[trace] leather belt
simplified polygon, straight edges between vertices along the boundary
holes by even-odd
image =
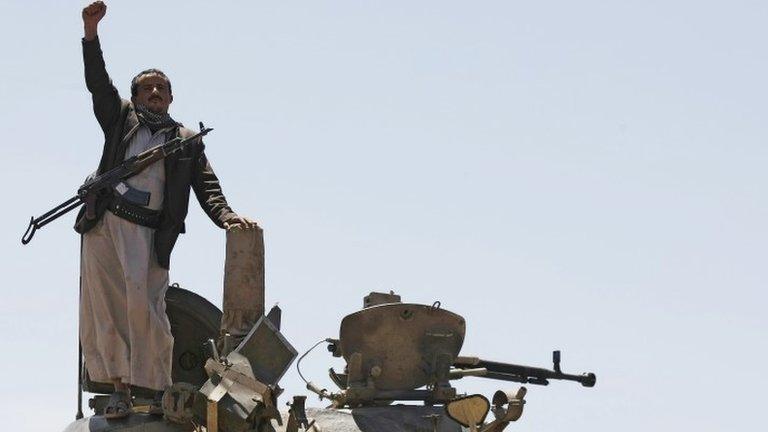
[[[118,195],[114,195],[110,201],[108,208],[114,215],[133,223],[150,228],[158,229],[160,220],[160,211],[149,209],[133,203]]]

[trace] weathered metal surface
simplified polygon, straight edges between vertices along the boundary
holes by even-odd
[[[330,409],[306,408],[308,420],[312,426],[305,432],[463,432],[463,428],[447,416],[443,406],[392,405],[384,407],[367,407],[350,410],[344,409]],[[160,417],[141,414],[134,414],[126,419],[108,421],[99,416],[81,419],[69,425],[63,432],[194,432],[194,428],[177,425],[164,420]],[[286,432],[288,425],[288,412],[282,414],[283,426],[279,426],[273,420],[272,424],[277,432]]]
[[[194,428],[187,426],[187,427],[171,423],[158,416],[152,416],[145,414],[133,414],[126,419],[108,420],[100,416],[87,417],[71,423],[63,432],[167,432],[194,432]]]
[[[200,397],[196,398],[194,410],[199,417],[203,417],[207,425],[217,425],[222,432],[242,432],[251,429],[252,422],[261,417],[266,408],[274,410],[272,393],[270,388],[255,379],[248,359],[233,351],[227,358],[229,364],[225,365],[212,359],[207,360],[206,368],[210,374],[210,378],[200,390]]]
[[[401,303],[401,296],[398,295],[391,291],[388,293],[372,292],[368,295],[364,297],[363,307],[366,308],[382,304],[395,303]]]
[[[522,415],[524,406],[526,402],[524,398],[527,392],[526,387],[520,387],[515,391],[504,391],[500,390],[495,393],[493,397],[493,403],[494,407],[492,409],[495,419],[483,428],[483,432],[502,432],[510,423],[518,420]]]
[[[276,385],[288,369],[297,356],[297,352],[272,321],[262,316],[249,332],[245,338],[234,351],[247,358],[250,363],[255,378],[268,385]]]
[[[349,410],[345,409],[327,409],[307,408],[306,412],[311,426],[308,432],[462,432],[462,427],[446,416],[443,406],[394,405],[383,407],[368,407]],[[286,432],[286,426],[276,428],[276,432]],[[287,412],[284,416],[284,425],[287,425]]]
[[[216,427],[223,432],[240,432],[251,431],[253,427],[270,419],[280,419],[280,414],[276,406],[276,398],[280,391],[277,386],[278,381],[288,368],[297,355],[295,350],[269,319],[262,316],[238,347],[223,358],[215,357],[207,360],[205,367],[209,379],[200,390],[200,397],[195,400],[193,411],[211,427]]]
[[[265,312],[265,281],[263,232],[261,228],[245,229],[228,230],[226,234],[226,252],[223,295],[223,316],[221,322],[221,330],[234,336],[239,337],[245,336],[251,329],[256,322]]]
[[[482,395],[477,394],[473,395],[460,397],[453,400],[444,407],[449,417],[463,426],[469,427],[471,431],[475,431],[479,425],[483,424],[490,409],[490,403],[486,397]]]
[[[166,418],[171,421],[178,424],[185,424],[190,423],[195,419],[193,410],[195,398],[197,398],[198,390],[195,386],[187,383],[174,383],[171,387],[164,392],[162,399],[162,408]]]
[[[447,373],[450,366],[458,354],[463,343],[465,332],[465,321],[461,316],[434,306],[415,304],[394,303],[373,306],[349,315],[342,320],[340,331],[340,351],[347,362],[350,383],[370,379],[377,390],[400,390],[415,389],[436,380],[436,374]]]

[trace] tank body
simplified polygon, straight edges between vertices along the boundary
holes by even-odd
[[[129,416],[128,418],[116,420],[108,420],[103,417],[98,415],[81,419],[70,424],[63,432],[172,432],[193,432],[195,428],[189,427],[185,427],[165,421],[162,417],[137,413]]]
[[[460,432],[464,430],[459,424],[448,418],[442,406],[396,405],[377,407],[366,407],[351,409],[328,409],[306,408],[307,417],[312,425],[306,432]],[[276,427],[277,432],[286,432],[287,416],[284,416],[283,427]]]

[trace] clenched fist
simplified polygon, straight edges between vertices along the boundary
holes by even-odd
[[[96,36],[99,21],[105,16],[107,8],[106,4],[102,1],[95,1],[83,9],[82,14],[85,32],[85,40],[93,40]]]

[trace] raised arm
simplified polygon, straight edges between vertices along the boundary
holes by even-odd
[[[82,16],[84,24],[84,37],[85,41],[92,41],[98,36],[98,25],[101,19],[105,16],[107,8],[106,4],[101,1],[96,1],[85,7],[82,12]]]
[[[112,83],[107,73],[98,36],[98,24],[106,14],[107,6],[101,1],[96,1],[84,8],[82,14],[84,26],[83,55],[85,70],[85,79],[87,88],[92,95],[94,113],[103,131],[108,132],[119,119],[121,100],[118,92]]]

